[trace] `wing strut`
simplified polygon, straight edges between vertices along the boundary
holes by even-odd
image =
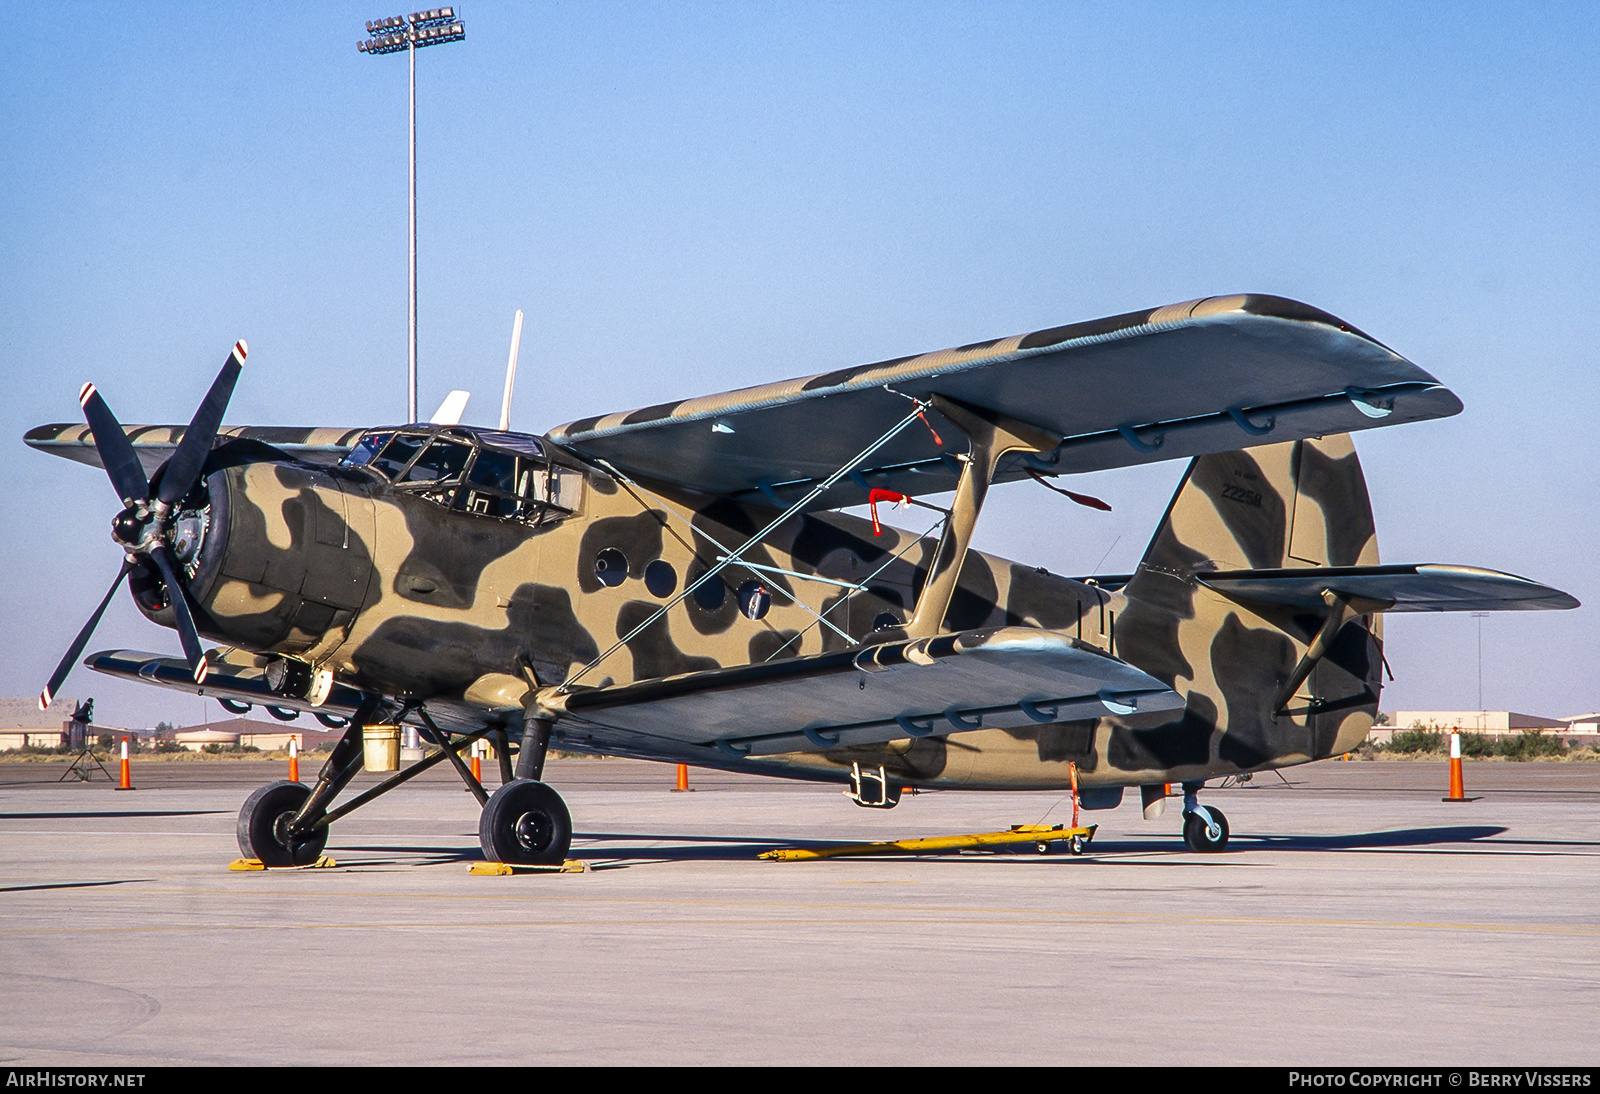
[[[937,411],[968,436],[972,446],[962,468],[950,517],[942,534],[928,577],[906,631],[909,638],[925,638],[940,633],[978,517],[1000,458],[1013,451],[1034,453],[1053,452],[1063,439],[1058,435],[986,409],[935,394],[930,398]]]
[[[924,414],[929,403],[913,400],[913,410],[865,449],[806,494],[738,548],[723,556],[698,579],[691,583],[606,650],[555,689],[555,695],[566,695],[578,680],[625,646],[634,638],[730,565],[742,562],[743,552],[764,541],[767,535],[807,507],[812,502],[864,463],[877,451]]]

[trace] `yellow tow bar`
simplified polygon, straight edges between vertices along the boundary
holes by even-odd
[[[1041,854],[1048,852],[1052,843],[1064,842],[1071,854],[1080,855],[1094,836],[1097,826],[1077,827],[1034,825],[1019,825],[1002,832],[900,840],[889,842],[854,844],[813,849],[780,849],[763,853],[757,857],[764,860],[787,861],[811,860],[838,857],[931,852],[967,848],[1033,843]]]

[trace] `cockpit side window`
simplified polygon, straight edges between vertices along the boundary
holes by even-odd
[[[434,440],[422,454],[415,459],[400,481],[411,483],[436,482],[443,484],[457,480],[465,467],[472,450],[470,446],[442,438]]]
[[[407,464],[418,454],[426,438],[413,436],[396,435],[386,444],[375,458],[371,459],[369,466],[380,472],[392,481],[398,481]]]

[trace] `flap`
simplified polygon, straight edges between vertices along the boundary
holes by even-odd
[[[712,670],[611,688],[576,691],[564,697],[566,712],[594,725],[695,745],[713,745],[736,755],[807,751],[988,728],[1013,728],[1115,714],[1182,709],[1183,700],[1158,680],[1116,658],[1060,632],[1014,627],[958,633],[727,669]]]
[[[1513,610],[1561,610],[1579,607],[1578,599],[1530,579],[1482,568],[1441,564],[1230,571],[1195,574],[1200,583],[1227,596],[1322,611],[1327,607],[1321,596],[1324,590],[1364,599],[1393,602],[1385,611],[1396,612],[1498,611]]]
[[[1462,405],[1428,373],[1330,314],[1277,296],[1242,295],[1207,299],[569,423],[550,432],[550,441],[634,475],[719,496],[764,495],[774,504],[789,504],[854,458],[906,416],[911,405],[902,395],[925,399],[936,393],[997,412],[1064,438],[1058,448],[1041,456],[1014,454],[1000,461],[995,481],[1019,480],[1031,469],[1052,475],[1090,471],[1453,415]],[[819,498],[813,508],[826,509],[865,503],[871,487],[922,496],[955,488],[966,446],[950,425],[929,412],[945,443],[942,447],[916,422],[871,456],[866,466]]]

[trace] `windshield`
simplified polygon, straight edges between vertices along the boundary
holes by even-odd
[[[350,466],[361,466],[369,464],[374,456],[394,434],[388,432],[377,432],[364,435],[358,443],[344,458],[342,462]]]

